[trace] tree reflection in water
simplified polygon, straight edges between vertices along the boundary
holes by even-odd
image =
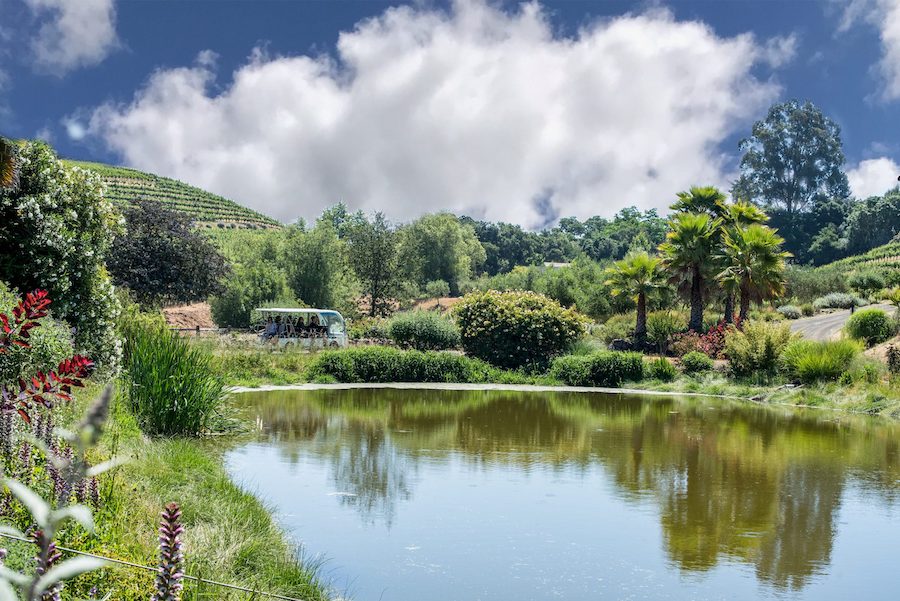
[[[328,458],[337,490],[346,494],[341,501],[356,508],[365,519],[392,523],[399,502],[412,496],[417,470],[422,462],[461,460],[475,466],[511,465],[526,473],[533,468],[559,470],[576,475],[600,464],[615,484],[618,495],[632,503],[652,498],[658,508],[666,551],[674,565],[688,572],[707,571],[726,558],[754,565],[759,579],[782,589],[799,589],[830,562],[837,515],[847,481],[888,503],[895,500],[900,469],[897,425],[861,419],[834,420],[834,415],[702,400],[568,393],[463,392],[359,389],[248,394],[243,403],[256,417],[262,437],[275,441],[286,458],[295,463],[303,453]]]

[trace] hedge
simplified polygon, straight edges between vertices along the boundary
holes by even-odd
[[[625,381],[638,381],[642,379],[644,374],[643,356],[639,353],[630,352],[601,351],[588,355],[568,355],[556,358],[553,362],[550,372],[550,376],[570,386],[620,387]]]

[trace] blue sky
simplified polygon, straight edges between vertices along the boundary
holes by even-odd
[[[627,205],[664,208],[678,190],[694,183],[729,184],[740,156],[735,145],[772,102],[791,98],[810,99],[841,125],[851,185],[862,196],[892,187],[900,164],[900,0],[594,2],[486,3],[481,0],[417,3],[236,0],[0,0],[0,132],[7,136],[48,138],[65,157],[130,165],[200,185],[282,219],[309,218],[337,200],[402,221],[423,212],[442,209],[537,227],[564,215],[610,214]]]

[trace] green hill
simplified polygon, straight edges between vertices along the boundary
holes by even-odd
[[[155,200],[194,217],[199,225],[209,228],[245,228],[249,229],[281,227],[278,221],[225,198],[175,180],[128,168],[111,166],[99,163],[76,161],[64,161],[68,164],[91,170],[99,174],[107,186],[107,195],[113,202],[125,205],[136,199],[148,199]]]
[[[900,280],[900,241],[895,238],[893,242],[872,249],[865,253],[849,257],[818,267],[817,270],[843,273],[849,276],[852,272],[871,269],[883,272],[887,274],[897,274],[892,276]]]

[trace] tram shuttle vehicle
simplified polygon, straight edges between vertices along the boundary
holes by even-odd
[[[257,308],[256,312],[262,317],[262,324],[258,326],[260,342],[264,344],[276,345],[280,347],[295,346],[308,349],[343,348],[348,345],[346,323],[342,315],[337,311],[328,309],[306,308]]]

